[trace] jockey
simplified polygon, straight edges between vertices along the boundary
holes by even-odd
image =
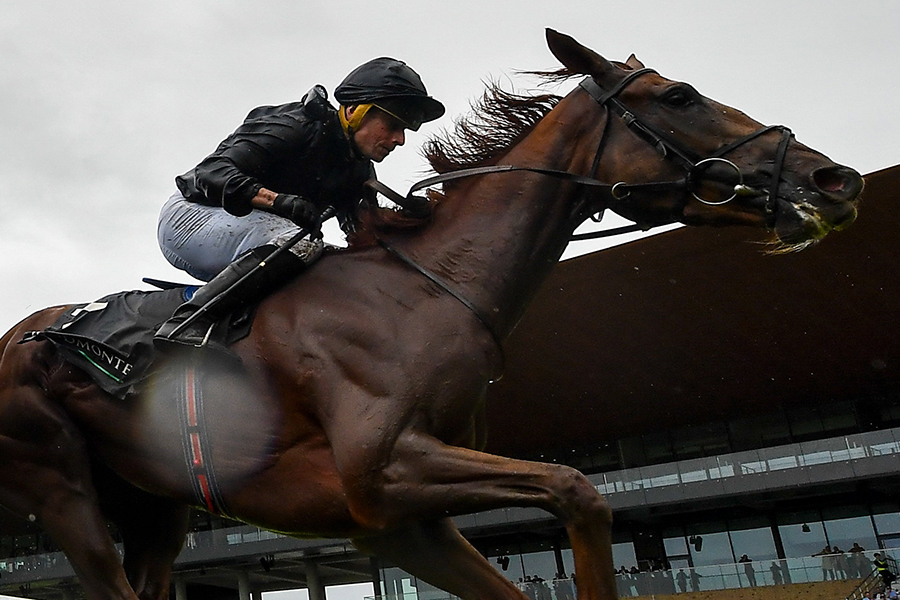
[[[334,109],[323,86],[315,86],[299,102],[253,109],[243,123],[194,169],[176,178],[177,191],[163,206],[158,223],[158,242],[168,262],[206,283],[159,328],[154,339],[160,346],[168,343],[203,346],[214,322],[236,308],[259,299],[317,259],[324,247],[318,229],[322,211],[331,205],[344,233],[353,232],[361,203],[376,205],[375,195],[363,183],[374,176],[374,162],[380,162],[396,147],[405,143],[405,129],[413,130],[443,115],[445,106],[430,96],[417,73],[401,61],[384,57],[364,63],[349,74],[333,92],[341,107]],[[304,228],[315,232],[259,269],[252,270]],[[187,327],[178,328],[185,320],[228,289],[227,293]],[[253,274],[235,288],[234,284],[253,270]]]

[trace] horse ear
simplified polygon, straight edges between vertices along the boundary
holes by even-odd
[[[547,27],[546,36],[548,46],[553,54],[566,68],[575,73],[590,75],[599,78],[615,69],[613,65],[595,52],[577,42],[574,38],[551,29]]]
[[[645,68],[645,65],[632,53],[627,60],[625,64],[631,68],[631,69],[636,70]]]

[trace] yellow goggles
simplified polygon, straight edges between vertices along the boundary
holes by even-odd
[[[345,116],[345,107],[342,106],[339,115],[343,127],[348,136],[357,131],[363,119],[370,109],[374,107],[396,119],[405,128],[417,132],[422,123],[421,116],[414,114],[409,111],[402,111],[403,105],[392,103],[386,100],[373,103],[361,104],[357,105],[349,121]]]

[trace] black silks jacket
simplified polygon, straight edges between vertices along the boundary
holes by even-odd
[[[344,134],[335,108],[330,105],[324,88],[316,85],[300,102],[254,108],[241,125],[218,146],[216,150],[189,172],[176,178],[176,185],[186,199],[206,205],[220,206],[233,215],[243,216],[252,212],[251,201],[262,186],[275,192],[299,195],[313,202],[320,210],[334,205],[342,230],[352,230],[360,200],[374,201],[374,193],[363,185],[367,179],[374,177],[373,161],[358,154]]]

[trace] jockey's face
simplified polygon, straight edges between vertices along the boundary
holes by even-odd
[[[357,147],[363,155],[375,162],[380,162],[397,147],[405,144],[405,127],[397,118],[373,106],[365,115],[353,138]],[[349,118],[356,107],[346,108]]]

